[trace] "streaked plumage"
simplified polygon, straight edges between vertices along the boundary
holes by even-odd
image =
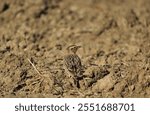
[[[78,84],[79,78],[81,78],[83,75],[83,71],[84,73],[83,68],[81,62],[81,61],[80,57],[76,54],[76,50],[77,51],[79,47],[74,45],[70,46],[68,48],[68,53],[64,58],[64,65],[66,70],[70,77],[71,76],[72,77],[74,81],[74,86],[75,84],[78,88],[79,86],[79,82]]]

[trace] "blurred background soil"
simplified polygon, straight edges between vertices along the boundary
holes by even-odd
[[[0,0],[0,97],[150,97],[150,0]],[[78,51],[78,55],[79,55],[85,68],[84,78],[80,80],[80,88],[78,89],[72,86],[69,80],[69,76],[65,72],[63,66],[63,58],[66,47],[73,44],[80,45],[83,47]]]

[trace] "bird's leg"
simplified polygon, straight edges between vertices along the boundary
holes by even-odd
[[[69,76],[69,81],[72,85],[74,87],[78,87],[79,89],[79,82],[74,75],[75,74],[70,73],[66,68],[67,75]]]
[[[74,87],[80,88],[79,80],[75,77],[73,79],[74,83]]]
[[[74,88],[77,92],[77,93],[83,97],[85,97],[85,94],[82,92],[81,92],[79,88],[80,88],[79,80],[75,77],[76,76],[71,75],[70,74],[71,82]]]

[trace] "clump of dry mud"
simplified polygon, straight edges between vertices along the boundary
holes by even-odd
[[[150,97],[150,21],[150,0],[85,0],[34,0],[1,0],[0,7],[0,97]],[[72,44],[82,45],[82,47],[78,52],[79,55],[85,68],[84,78],[79,81],[80,85],[79,89],[73,87],[69,80],[68,76],[65,73],[63,66],[63,57],[66,47]]]

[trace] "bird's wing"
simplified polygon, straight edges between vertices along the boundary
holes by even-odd
[[[79,57],[80,56],[78,56],[74,54],[70,55],[69,55],[64,58],[64,61],[65,65],[69,72],[73,73],[74,75],[78,74],[81,70],[82,66],[81,61]]]

